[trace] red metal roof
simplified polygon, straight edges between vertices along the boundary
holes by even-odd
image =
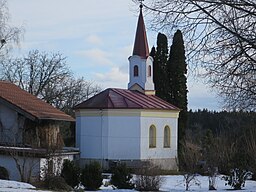
[[[77,109],[146,109],[175,110],[179,110],[178,108],[171,104],[153,95],[146,95],[138,91],[122,89],[110,88],[108,88],[91,98],[79,104],[74,108]]]
[[[133,51],[133,55],[137,55],[143,58],[147,58],[149,55],[149,50],[148,45],[146,32],[145,27],[144,21],[142,13],[142,9],[141,7],[138,20],[136,33],[134,47]]]
[[[74,121],[74,118],[57,109],[49,104],[21,89],[17,86],[11,83],[4,81],[0,81],[0,102],[8,103],[8,104],[12,105],[16,109],[20,110],[30,115],[35,118],[40,119],[57,120],[70,121]]]

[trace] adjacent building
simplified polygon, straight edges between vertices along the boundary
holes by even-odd
[[[72,117],[62,112],[38,98],[21,89],[17,86],[9,82],[4,81],[0,81],[0,166],[6,167],[9,172],[10,179],[17,180],[27,180],[31,179],[38,180],[44,174],[43,169],[51,170],[54,173],[61,164],[53,161],[53,159],[57,159],[57,157],[62,160],[66,158],[73,159],[73,155],[78,153],[78,151],[69,149],[64,150],[62,137],[60,131],[60,123],[65,122],[71,122],[75,121]],[[22,173],[20,172],[18,167],[21,167]],[[51,163],[48,165],[50,159],[51,159]]]

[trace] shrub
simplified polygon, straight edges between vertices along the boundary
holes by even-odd
[[[209,167],[208,170],[209,188],[209,190],[216,190],[216,181],[218,173],[218,168],[216,167]]]
[[[9,175],[8,170],[4,167],[0,166],[0,179],[7,180],[9,180]]]
[[[74,162],[66,159],[65,161],[64,159],[63,167],[61,173],[61,177],[63,177],[68,185],[69,185],[74,188],[74,187],[78,185],[80,181],[80,169],[76,166]]]
[[[242,170],[235,168],[237,169],[232,169],[229,176],[224,176],[225,181],[227,181],[226,185],[230,185],[234,190],[239,190],[243,187],[245,186],[245,182],[247,179],[251,179],[252,177],[252,172],[244,170]]]
[[[161,178],[159,172],[160,174],[160,169],[157,167],[153,167],[151,164],[149,167],[145,167],[138,170],[135,181],[135,189],[139,191],[159,191],[159,189],[163,181],[163,178]]]
[[[48,177],[46,181],[46,186],[48,189],[52,190],[61,191],[59,190],[69,191],[73,190],[71,186],[68,185],[65,181],[65,179],[59,176],[51,176],[53,177]]]
[[[183,175],[185,184],[185,190],[188,191],[189,191],[190,187],[190,186],[195,185],[196,185],[200,186],[201,184],[199,180],[197,178],[197,174],[195,173],[187,173]]]
[[[102,184],[103,177],[102,176],[101,167],[99,163],[97,162],[92,162],[91,164],[87,165],[85,165],[84,169],[82,171],[81,178],[81,182],[86,189],[89,190],[97,190]]]
[[[134,188],[134,184],[131,182],[132,176],[130,172],[130,169],[128,169],[125,163],[122,163],[118,165],[113,169],[113,173],[111,179],[111,183],[119,189],[132,189]]]

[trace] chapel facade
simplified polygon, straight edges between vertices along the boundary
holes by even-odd
[[[107,169],[117,162],[124,162],[130,167],[139,167],[149,162],[165,170],[177,170],[177,154],[178,132],[177,127],[179,113],[179,109],[173,105],[155,96],[155,92],[153,78],[153,58],[149,55],[149,51],[144,21],[141,6],[140,11],[132,56],[129,57],[129,78],[128,89],[109,88],[103,91],[91,98],[81,103],[75,107],[76,115],[76,146],[80,151],[80,157],[79,159],[81,166],[92,161],[99,161],[103,168]]]

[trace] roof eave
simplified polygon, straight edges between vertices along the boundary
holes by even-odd
[[[41,120],[46,120],[59,121],[71,122],[75,122],[75,119],[73,118],[68,119],[66,118],[46,118],[48,117],[44,118],[40,118],[40,117],[36,119]]]
[[[15,111],[23,115],[29,119],[33,121],[40,120],[48,120],[63,121],[74,122],[75,120],[75,119],[71,117],[65,118],[60,118],[44,117],[36,116],[24,110],[18,106],[1,97],[0,98],[0,103],[1,103],[8,106],[9,107]]]
[[[173,109],[163,108],[147,108],[139,107],[141,108],[135,107],[128,107],[130,108],[124,107],[82,107],[84,108],[80,107],[82,108],[77,108],[77,110],[93,110],[91,109],[96,110],[104,110],[113,109],[117,109],[122,110],[120,109],[127,110],[129,109],[134,110],[134,109],[141,110],[158,110],[173,111],[179,111],[177,112],[181,111],[181,110],[177,108]]]

